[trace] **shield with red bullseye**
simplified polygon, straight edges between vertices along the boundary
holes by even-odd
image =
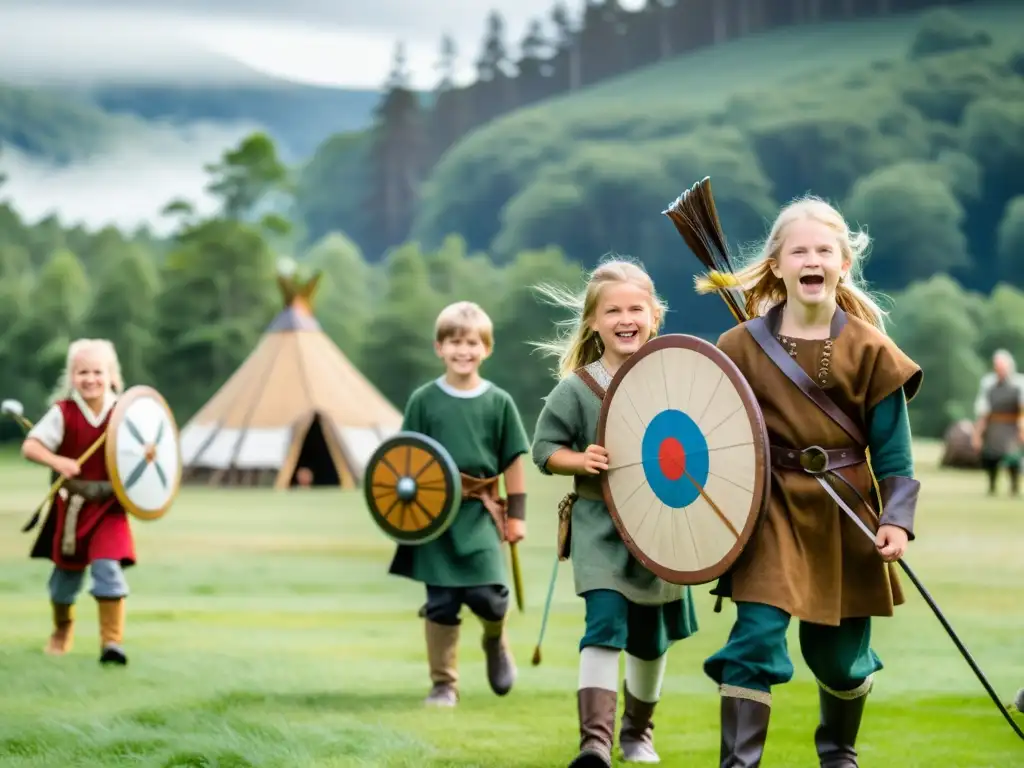
[[[623,364],[610,383],[603,402],[597,441],[609,451],[609,469],[602,477],[604,498],[627,549],[648,569],[669,583],[693,585],[714,581],[730,569],[752,535],[768,501],[770,482],[769,445],[763,416],[751,388],[734,363],[714,345],[691,335],[673,334],[653,338]]]

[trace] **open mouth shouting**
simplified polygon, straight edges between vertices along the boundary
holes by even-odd
[[[807,274],[800,277],[799,282],[804,293],[814,295],[819,294],[824,291],[825,279],[823,274]]]

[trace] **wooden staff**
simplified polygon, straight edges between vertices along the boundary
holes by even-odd
[[[48,508],[51,504],[55,495],[63,484],[68,478],[61,475],[51,486],[44,501],[36,510],[29,522],[22,528],[22,532],[27,532],[34,528],[44,510]],[[80,465],[93,455],[103,444],[106,439],[106,431],[77,459],[77,463]]]
[[[518,552],[517,543],[509,542],[509,549],[511,561],[511,567],[515,591],[517,607],[521,614],[524,612],[524,590],[519,557]]]
[[[532,659],[532,665],[536,666],[540,664],[542,659],[541,648],[544,636],[552,602],[553,594],[557,579],[559,563],[559,559],[557,550],[550,581],[543,614],[539,637]]]

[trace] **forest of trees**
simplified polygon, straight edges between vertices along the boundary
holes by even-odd
[[[271,139],[256,133],[209,168],[211,189],[222,202],[218,214],[198,218],[186,201],[172,201],[167,208],[180,217],[178,232],[167,241],[125,236],[111,227],[94,233],[64,228],[53,218],[29,226],[6,204],[0,205],[0,366],[4,372],[2,397],[22,400],[29,418],[39,418],[61,369],[70,339],[85,336],[109,337],[117,345],[127,385],[150,384],[164,394],[182,425],[242,363],[282,304],[274,279],[279,256],[290,253],[296,236],[290,222],[278,216],[257,214],[268,195],[287,195],[291,181]],[[304,269],[319,269],[324,274],[315,307],[325,332],[400,410],[411,390],[440,371],[432,347],[432,323],[442,305],[461,299],[477,300],[495,318],[497,347],[483,373],[514,395],[530,428],[553,382],[552,360],[540,357],[528,342],[552,337],[564,313],[539,301],[532,287],[544,281],[580,287],[581,270],[557,249],[525,250],[498,266],[489,254],[470,251],[461,237],[452,234],[437,249],[426,251],[413,242],[392,250],[384,262],[369,264],[355,244],[341,233],[333,233],[298,255]],[[952,420],[967,415],[990,352],[1002,346],[1024,356],[1024,292],[1001,285],[988,297],[965,291],[946,275],[915,283],[897,296],[891,319],[893,335],[926,370],[926,385],[910,409],[915,427],[922,436],[939,436]],[[21,434],[13,421],[0,422],[0,438],[13,441]],[[1024,225],[1005,235],[1024,245]],[[722,303],[715,297],[697,299],[707,310]]]
[[[556,0],[548,21],[555,34],[548,36],[541,20],[533,20],[517,46],[509,40],[503,16],[495,10],[488,15],[479,51],[474,60],[475,81],[460,87],[453,82],[460,56],[453,39],[447,35],[440,41],[438,63],[439,79],[427,105],[411,87],[402,43],[396,46],[393,69],[376,112],[377,124],[368,141],[370,187],[362,202],[367,221],[367,248],[381,251],[406,239],[417,210],[417,190],[444,153],[475,129],[513,111],[693,51],[747,36],[792,26],[880,17],[961,3],[950,0],[648,0],[640,10],[626,11],[617,0],[584,0],[581,13],[563,0]]]
[[[64,226],[54,216],[30,225],[19,217],[14,204],[0,203],[0,364],[5,372],[2,396],[20,399],[33,419],[41,414],[73,337],[102,336],[116,342],[128,384],[152,384],[165,395],[183,424],[241,364],[281,305],[273,277],[278,256],[289,255],[325,273],[315,306],[325,331],[398,409],[415,386],[438,371],[430,342],[435,313],[451,300],[474,299],[493,314],[498,346],[484,373],[513,394],[530,426],[552,381],[551,362],[538,356],[527,342],[553,335],[560,312],[539,302],[530,287],[544,281],[572,283],[605,252],[616,251],[641,257],[670,306],[669,329],[714,338],[731,323],[720,299],[695,296],[691,280],[697,264],[661,211],[683,188],[710,174],[725,231],[740,243],[761,235],[781,202],[808,189],[839,203],[851,220],[867,225],[875,241],[866,276],[892,298],[891,333],[925,367],[926,385],[910,409],[917,434],[938,437],[952,420],[967,415],[988,355],[999,346],[1024,356],[1024,351],[1024,182],[1024,49],[998,48],[988,36],[948,15],[928,18],[900,60],[875,62],[858,70],[838,69],[805,80],[803,90],[739,97],[701,115],[667,106],[643,115],[582,111],[559,122],[515,115],[473,131],[444,153],[421,188],[402,169],[424,158],[422,110],[397,71],[384,107],[421,116],[410,122],[382,121],[374,133],[338,136],[331,144],[335,163],[289,170],[269,136],[255,133],[207,169],[220,211],[199,217],[187,201],[168,201],[178,227],[170,238]],[[366,208],[349,229],[330,213],[347,196]],[[895,11],[900,3],[788,4],[792,7]],[[390,185],[364,177],[369,162],[391,168]],[[449,93],[474,100],[495,77]],[[367,245],[366,231],[388,232],[383,245]],[[2,421],[0,439],[16,439],[17,426]],[[675,51],[686,38],[668,37]],[[312,182],[320,189],[311,207]]]
[[[709,335],[728,320],[723,308],[711,309],[691,295],[695,262],[660,211],[688,185],[709,174],[725,232],[737,248],[757,241],[781,204],[809,191],[837,204],[855,225],[866,228],[875,240],[864,273],[876,287],[891,293],[942,272],[950,275],[968,290],[989,293],[997,282],[1024,283],[1021,236],[1024,205],[1024,48],[1019,41],[1002,42],[951,9],[939,9],[904,27],[907,42],[876,60],[862,30],[851,48],[870,51],[854,65],[841,57],[793,82],[782,82],[726,98],[706,109],[658,93],[635,95],[626,87],[591,103],[582,94],[562,105],[523,109],[472,132],[446,151],[422,182],[396,170],[384,196],[384,175],[373,170],[375,162],[397,170],[416,160],[418,122],[379,124],[373,144],[363,135],[342,135],[328,142],[298,177],[297,214],[314,240],[333,230],[345,230],[372,263],[385,257],[390,247],[410,240],[434,250],[453,232],[503,265],[521,251],[557,247],[571,260],[588,267],[608,251],[641,257],[675,308],[669,319],[671,329]],[[740,53],[725,60],[717,83],[756,77],[751,68],[772,61]],[[809,29],[800,44],[814,51],[844,35],[840,27],[827,34]],[[1024,14],[1010,7],[1001,23],[1020,25]],[[390,102],[399,110],[398,96],[415,101],[410,92],[396,89]],[[384,151],[391,130],[395,151]]]

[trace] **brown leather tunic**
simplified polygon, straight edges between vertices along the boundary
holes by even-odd
[[[773,470],[770,503],[760,526],[717,593],[733,596],[733,600],[771,604],[802,620],[833,626],[848,617],[889,616],[904,597],[893,565],[882,562],[872,542],[843,513],[812,476],[798,472]],[[916,393],[921,381],[920,368],[886,336],[868,323],[840,312],[833,324],[830,362],[823,376],[822,363],[826,341],[782,339],[803,369],[867,435],[867,416],[871,409],[902,386],[909,401]],[[740,368],[761,405],[771,444],[802,449],[815,445],[826,449],[852,447],[852,439],[789,380],[766,355],[742,325],[723,333],[717,344]],[[877,504],[872,473],[866,462],[839,471],[866,498]],[[872,530],[879,524],[875,513],[856,503],[853,507]],[[771,331],[777,333],[778,310],[769,314]]]

